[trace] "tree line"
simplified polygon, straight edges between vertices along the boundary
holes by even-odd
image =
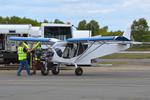
[[[137,20],[134,20],[131,26],[131,31],[132,39],[136,40],[134,41],[145,42],[150,42],[150,32],[148,24],[145,18],[141,18]],[[93,36],[97,35],[108,36],[113,36],[122,35],[123,33],[124,32],[119,30],[117,31],[108,31],[108,26],[100,27],[99,23],[97,21],[93,20],[91,20],[91,21],[87,23],[86,20],[81,20],[83,21],[80,21],[78,25],[78,29],[83,30],[92,30],[92,34]]]
[[[32,24],[34,26],[40,26],[40,22],[39,22],[36,20],[31,19],[29,18],[23,17],[23,18],[15,16],[9,17],[1,17],[0,15],[0,24]]]
[[[108,26],[100,27],[99,23],[95,20],[91,20],[91,21],[87,23],[87,21],[85,20],[83,20],[79,22],[78,27],[79,30],[91,30],[92,32],[92,36],[99,35],[104,36],[108,36],[112,35],[110,36],[122,35],[123,32],[119,30],[117,31],[111,31],[109,32],[108,30]]]
[[[78,24],[77,29],[80,30],[91,30],[92,34],[92,36],[98,35],[107,36],[113,36],[122,35],[123,33],[124,32],[120,30],[116,31],[108,31],[108,26],[100,27],[99,23],[95,20],[92,20],[88,22],[85,20],[81,20]],[[150,32],[148,24],[146,19],[145,18],[141,18],[137,20],[134,20],[131,27],[132,35],[133,39],[136,41],[146,42],[150,42]],[[39,21],[28,18],[24,17],[23,18],[15,16],[9,17],[1,17],[0,15],[0,24],[31,24],[33,26],[40,26],[41,24],[42,23],[53,23],[64,24],[64,22],[58,19],[56,19],[52,22],[51,20],[51,22],[45,19],[44,18],[43,22],[37,22]]]
[[[30,18],[23,17],[23,18],[15,16],[9,17],[4,17],[0,16],[0,24],[31,24],[33,26],[40,26],[41,24],[42,23],[59,23],[63,24],[65,22],[58,20],[60,19],[55,19],[54,22],[50,22],[47,20],[45,18],[43,22],[38,22],[37,20],[34,20]]]

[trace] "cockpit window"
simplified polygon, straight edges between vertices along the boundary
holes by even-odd
[[[66,47],[63,53],[63,58],[73,58],[73,57],[81,55],[86,49],[87,49],[88,45],[84,45],[83,43],[68,43],[66,46]]]

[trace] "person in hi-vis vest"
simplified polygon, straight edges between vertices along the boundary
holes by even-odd
[[[25,66],[25,68],[27,72],[27,73],[30,77],[31,73],[30,72],[30,67],[27,60],[27,53],[31,51],[30,50],[27,45],[26,43],[22,42],[20,42],[18,47],[18,51],[17,49],[18,53],[19,67],[18,68],[17,75],[20,76],[21,74],[21,72],[24,66]]]

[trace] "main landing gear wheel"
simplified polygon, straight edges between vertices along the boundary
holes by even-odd
[[[77,76],[81,76],[83,73],[83,69],[79,67],[75,69],[75,73]]]
[[[51,70],[51,71],[53,75],[58,75],[60,71],[59,67],[55,66],[53,66]]]

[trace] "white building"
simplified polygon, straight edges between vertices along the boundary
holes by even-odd
[[[17,34],[21,34],[19,33],[23,34],[27,34],[32,26],[33,25],[27,24],[0,24],[0,34],[10,34],[8,33]]]
[[[41,37],[41,31],[40,27],[31,27],[29,33],[29,37]]]
[[[72,37],[75,38],[84,38],[91,37],[91,31],[87,30],[73,30],[73,34]]]
[[[24,24],[0,24],[0,50],[13,50],[11,51],[17,50],[13,47],[15,47],[15,45],[11,45],[9,39],[10,36],[20,36],[27,37],[31,28],[32,28],[32,25],[28,24],[24,25],[26,24],[22,25]]]

